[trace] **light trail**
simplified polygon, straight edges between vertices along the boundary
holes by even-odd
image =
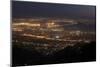
[[[25,36],[37,38],[50,40],[55,40],[68,42],[81,42],[83,40],[73,40],[61,39],[57,39],[44,36],[40,36],[29,34],[22,34],[22,36]],[[89,40],[84,40],[84,42],[89,42]]]

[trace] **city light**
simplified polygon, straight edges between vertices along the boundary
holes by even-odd
[[[42,52],[38,50],[42,50],[43,54],[48,55],[53,53],[53,52],[61,50],[67,47],[67,46],[71,46],[72,47],[77,43],[91,43],[89,42],[95,40],[95,33],[93,32],[89,32],[78,30],[69,30],[64,28],[64,26],[72,25],[76,24],[78,22],[73,23],[75,22],[72,20],[66,20],[66,23],[65,20],[59,20],[55,21],[57,20],[46,19],[46,21],[43,21],[41,18],[41,22],[39,17],[39,19],[37,19],[36,18],[37,22],[33,20],[35,20],[35,19],[20,19],[22,20],[16,19],[13,21],[16,22],[12,24],[12,28],[13,26],[12,31],[14,31],[16,34],[16,32],[19,33],[15,35],[17,36],[14,36],[15,41],[14,39],[13,42],[20,43],[20,42],[25,45],[30,45],[35,46],[34,50],[35,49],[40,52]],[[38,43],[36,43],[33,41],[38,41]],[[63,22],[58,22],[60,21],[64,21],[64,25]],[[60,24],[61,23],[63,24]],[[50,50],[51,49],[53,50]]]
[[[30,23],[26,23],[22,22],[24,23],[13,23],[14,26],[21,26],[19,25],[23,26],[21,25],[30,26],[40,26],[40,24],[37,24],[33,23],[35,24]]]

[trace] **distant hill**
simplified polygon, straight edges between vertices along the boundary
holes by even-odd
[[[18,66],[33,65],[48,64],[54,64],[61,63],[65,63],[80,62],[85,62],[92,61],[96,61],[96,43],[94,42],[90,42],[92,43],[85,43],[81,44],[77,43],[76,45],[72,47],[71,46],[64,48],[66,49],[60,50],[61,51],[55,53],[52,55],[47,55],[49,56],[43,55],[39,53],[35,50],[25,49],[23,47],[19,47],[13,46],[12,49],[12,62],[13,66]]]

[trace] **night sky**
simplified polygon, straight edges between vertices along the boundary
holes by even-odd
[[[17,1],[12,1],[12,17],[14,18],[18,18],[22,17],[20,18],[29,17],[57,17],[61,18],[59,17],[70,18],[76,18],[91,19],[95,19],[95,11],[96,7],[92,5],[93,6],[88,5],[84,5],[83,7],[83,5],[79,5],[65,4],[56,4],[52,3],[54,4],[49,3],[45,3],[33,2]]]

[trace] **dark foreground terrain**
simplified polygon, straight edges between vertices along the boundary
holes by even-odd
[[[23,47],[19,47],[14,45],[12,47],[12,66],[19,66],[34,65],[49,64],[65,63],[79,62],[83,62],[96,61],[96,42],[92,42],[90,43],[81,43],[83,44],[77,43],[77,44],[73,46],[69,46],[64,49],[54,53],[53,55],[43,55],[39,53],[35,50],[25,49]]]

